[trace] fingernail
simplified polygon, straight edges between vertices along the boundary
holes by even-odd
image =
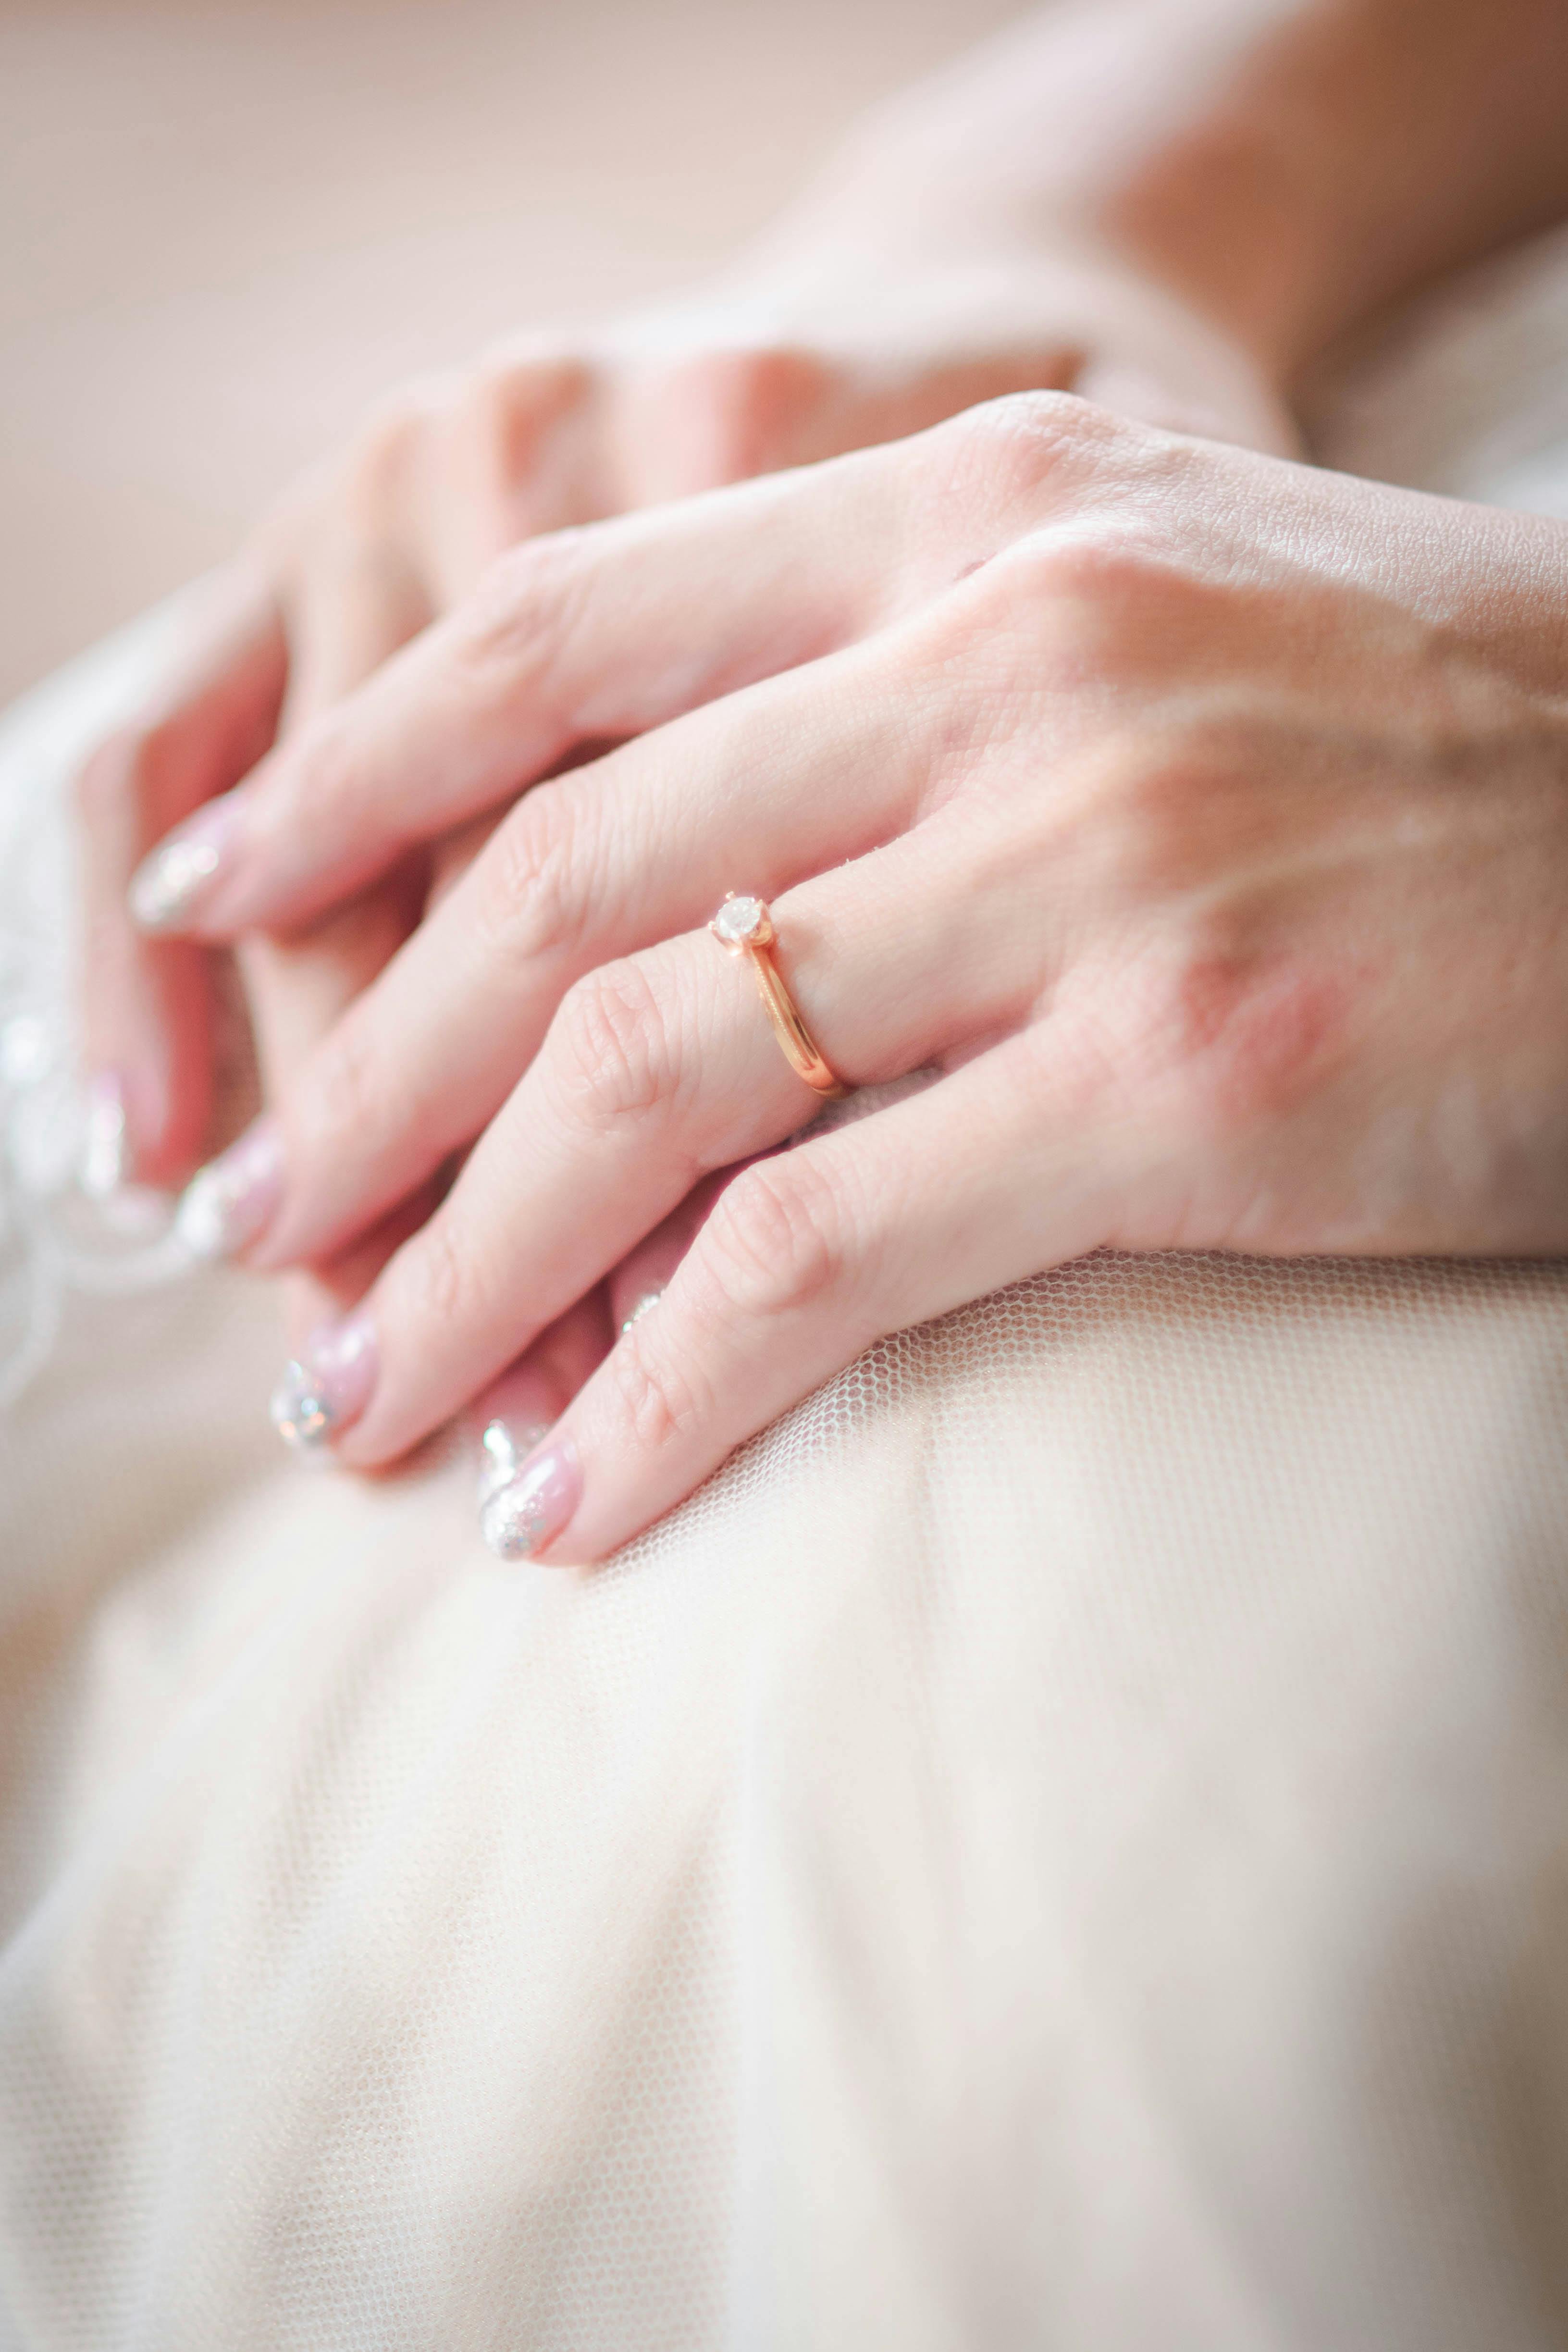
[[[363,1412],[375,1385],[379,1356],[373,1322],[368,1312],[357,1309],[352,1315],[319,1328],[306,1343],[298,1358],[288,1364],[270,1403],[271,1421],[284,1441],[300,1452],[315,1453]]]
[[[117,1073],[101,1073],[91,1079],[87,1089],[87,1110],[84,1145],[78,1170],[79,1189],[91,1199],[100,1202],[110,1199],[126,1183],[130,1164],[130,1148],[123,1082]]]
[[[563,1531],[581,1501],[582,1481],[575,1448],[564,1435],[534,1453],[484,1504],[480,1515],[481,1532],[490,1550],[504,1560],[519,1560],[531,1558]]]
[[[622,1336],[627,1333],[659,1304],[664,1295],[664,1286],[655,1286],[641,1294],[622,1319],[620,1328]]]
[[[128,897],[131,914],[141,929],[154,933],[177,932],[186,925],[230,859],[237,827],[232,794],[210,803],[162,842],[143,862],[131,878]]]
[[[478,1500],[481,1509],[497,1491],[512,1481],[529,1454],[548,1438],[550,1423],[542,1420],[521,1421],[498,1414],[488,1421],[480,1438],[482,1459],[478,1486]]]
[[[275,1119],[266,1117],[256,1120],[226,1151],[198,1171],[183,1193],[176,1213],[176,1229],[188,1250],[200,1260],[230,1259],[260,1236],[274,1217],[282,1192],[284,1174],[281,1138]]]

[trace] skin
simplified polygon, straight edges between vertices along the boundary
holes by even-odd
[[[174,824],[239,781],[275,741],[287,743],[475,587],[499,552],[527,538],[902,436],[998,394],[1030,386],[1080,386],[1133,413],[1275,448],[1294,446],[1294,428],[1273,382],[1228,321],[1081,221],[1027,157],[1040,137],[1013,104],[1020,62],[1049,114],[1071,109],[1058,61],[1028,35],[1022,61],[1007,53],[906,100],[886,126],[855,141],[758,251],[682,301],[582,338],[533,332],[389,398],[345,450],[294,489],[237,559],[213,578],[186,648],[139,717],[97,750],[78,777],[86,904],[83,1022],[89,1073],[112,1073],[124,1097],[128,1175],[156,1186],[183,1182],[204,1154],[211,1118],[214,1013],[208,961],[184,944],[139,936],[124,896],[140,860]],[[466,863],[482,834],[453,834],[386,880],[291,929],[235,943],[267,1099],[280,1099],[309,1051]],[[293,1280],[289,1318],[296,1334],[361,1290],[395,1240],[430,1204],[423,1200],[348,1258]],[[1022,172],[1017,190],[988,187],[983,159],[1005,139]],[[959,149],[934,187],[929,144],[963,123]],[[925,228],[913,236],[903,226],[918,188]],[[624,1278],[634,1295],[652,1277],[636,1266]]]
[[[1071,387],[1124,414],[1281,452],[1293,448],[1290,385],[1326,341],[1395,293],[1568,207],[1568,141],[1563,138],[1568,15],[1555,0],[1155,1],[1053,12],[880,111],[762,247],[693,300],[578,343],[532,337],[388,405],[343,458],[301,488],[214,586],[204,628],[147,714],[90,761],[82,780],[88,847],[87,1032],[92,1065],[121,1075],[136,1174],[178,1181],[198,1157],[207,1120],[209,1047],[204,956],[189,940],[139,939],[123,908],[135,861],[170,827],[263,761],[258,783],[296,751],[314,761],[345,698],[438,616],[488,593],[497,553],[524,539],[902,435],[1022,385]],[[428,824],[375,878],[348,873],[237,937],[269,1097],[297,1121],[319,1041],[469,864],[502,803],[493,794],[478,814]],[[717,1176],[537,1345],[536,1406],[551,1416],[604,1349],[627,1304],[671,1271],[709,1207]],[[390,1204],[387,1222],[322,1245],[295,1301],[295,1328],[360,1293],[438,1196],[439,1178]],[[605,718],[609,734],[657,722],[658,698]],[[702,693],[733,690],[744,670],[706,677]],[[579,730],[555,756],[581,759],[593,746]],[[528,746],[508,782],[538,772]]]
[[[517,800],[462,880],[324,1044],[281,1106],[287,1192],[252,1262],[275,1268],[340,1251],[472,1139],[456,1184],[370,1289],[381,1374],[338,1451],[361,1468],[399,1459],[605,1277],[703,1180],[750,1159],[703,1222],[656,1311],[619,1339],[565,1414],[582,1491],[559,1555],[597,1559],[685,1494],[739,1442],[881,1335],[1095,1246],[1354,1253],[1553,1251],[1568,1245],[1568,720],[1563,653],[1568,531],[1125,424],[1069,395],[1029,394],[981,408],[915,440],[517,550],[462,607],[247,786],[201,920],[206,938],[292,920],[373,877],[414,838],[473,818],[586,737],[632,735],[622,748]],[[929,1090],[769,1159],[819,1107],[779,1053],[745,972],[699,927],[733,883],[770,898],[790,982],[831,1065],[856,1086],[935,1067]]]

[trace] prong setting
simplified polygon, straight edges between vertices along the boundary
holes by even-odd
[[[772,945],[776,935],[768,903],[752,895],[729,892],[708,927],[714,937],[733,955]]]

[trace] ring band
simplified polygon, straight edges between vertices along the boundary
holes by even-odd
[[[708,926],[714,936],[730,954],[744,954],[749,959],[766,1012],[784,1055],[796,1074],[824,1098],[841,1098],[851,1091],[839,1078],[816,1045],[779,971],[772,951],[777,938],[769,909],[762,899],[731,892]]]

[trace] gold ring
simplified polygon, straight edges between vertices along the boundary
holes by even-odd
[[[777,937],[768,907],[761,898],[728,893],[708,928],[727,952],[746,955],[750,961],[765,1009],[785,1056],[797,1075],[824,1098],[841,1098],[851,1091],[836,1075],[817,1046],[778,969],[772,951]]]

